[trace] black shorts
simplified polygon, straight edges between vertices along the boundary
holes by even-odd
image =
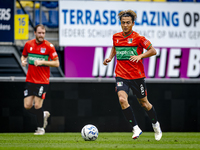
[[[49,84],[36,84],[28,82],[26,82],[24,93],[24,97],[32,96],[36,96],[41,98],[44,99],[45,99],[46,93],[48,89]]]
[[[116,77],[116,90],[117,92],[123,90],[121,91],[125,91],[127,94],[128,96],[129,92],[129,89],[130,87],[134,95],[136,95],[137,98],[145,98],[143,97],[147,96],[147,90],[144,78],[130,80],[121,78],[120,77]]]

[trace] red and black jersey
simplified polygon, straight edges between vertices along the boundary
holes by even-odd
[[[47,61],[51,59],[51,60],[58,59],[58,56],[54,46],[49,42],[46,40],[45,40],[41,43],[37,44],[35,39],[29,41],[27,41],[25,45],[23,50],[22,55],[26,57],[28,56],[28,64],[29,62],[28,70],[26,78],[26,82],[29,82],[39,84],[49,84],[50,71],[50,67],[48,66],[35,66],[34,63],[35,60],[45,60]]]
[[[150,41],[145,38],[144,36],[140,36],[137,32],[133,31],[131,31],[128,35],[124,35],[123,32],[120,32],[113,35],[113,44],[116,50],[117,63],[115,71],[116,77],[120,77],[126,79],[136,79],[145,77],[144,68],[142,60],[141,60],[136,63],[129,60],[130,56],[139,55],[143,53],[143,48],[149,50],[151,46],[152,45]]]

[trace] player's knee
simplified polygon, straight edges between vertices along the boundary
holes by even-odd
[[[145,102],[139,102],[141,106],[141,107],[146,108],[147,106]]]
[[[31,109],[33,105],[31,104],[24,104],[24,108],[27,109]]]
[[[124,97],[119,97],[119,101],[121,106],[123,107],[123,106],[127,105],[128,102],[127,101]]]
[[[141,102],[140,104],[142,108],[143,107],[147,112],[150,108],[150,105],[149,104],[145,102]]]
[[[35,109],[39,109],[43,106],[36,104],[34,105]]]
[[[125,103],[126,101],[127,100],[123,97],[119,97],[119,102],[121,103]]]

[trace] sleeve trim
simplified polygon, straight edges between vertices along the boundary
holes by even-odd
[[[152,45],[153,44],[150,44],[147,49],[148,51]]]

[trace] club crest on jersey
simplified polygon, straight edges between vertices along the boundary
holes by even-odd
[[[41,48],[40,52],[43,53],[45,53],[46,49],[47,48]]]
[[[132,43],[133,39],[134,38],[128,38],[128,42],[129,44]]]

